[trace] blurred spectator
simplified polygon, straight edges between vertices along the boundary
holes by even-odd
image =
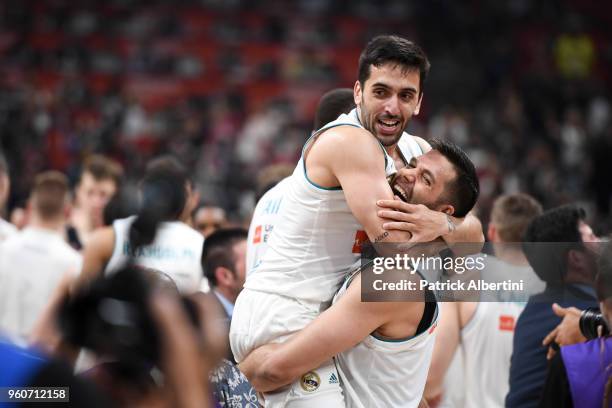
[[[8,165],[4,156],[0,150],[0,242],[17,232],[16,227],[3,219],[6,203],[8,199],[10,191],[10,181]]]
[[[86,160],[81,171],[80,178],[75,190],[76,202],[71,217],[71,225],[68,231],[69,243],[78,250],[82,249],[88,242],[94,230],[103,226],[103,212],[106,205],[119,188],[123,171],[120,165],[108,158],[98,155],[94,155]]]
[[[200,289],[203,275],[200,261],[203,242],[204,238],[185,223],[192,211],[190,207],[192,188],[186,170],[176,159],[166,156],[151,161],[140,184],[142,199],[139,209],[138,215],[113,221],[112,227],[105,227],[95,231],[84,251],[84,260],[79,285],[85,284],[104,272],[111,273],[121,268],[132,256],[137,265],[162,271],[174,280],[182,294],[192,294]]]
[[[540,407],[608,407],[612,401],[612,374],[610,364],[612,360],[612,337],[609,329],[612,322],[612,245],[607,245],[600,257],[596,285],[598,299],[606,327],[606,336],[563,346],[551,361]]]
[[[2,247],[0,258],[0,328],[18,342],[24,344],[50,296],[66,274],[74,276],[80,271],[82,259],[80,254],[69,246],[63,239],[63,231],[65,227],[70,205],[68,180],[62,173],[50,171],[38,175],[33,187],[28,207],[30,214],[29,226],[5,241]]]
[[[228,222],[225,211],[222,207],[206,205],[200,207],[195,211],[194,220],[194,228],[198,231],[206,238],[217,230],[226,226]]]
[[[596,306],[595,290],[593,286],[596,270],[594,246],[598,240],[588,224],[584,222],[586,215],[583,209],[573,206],[564,206],[549,210],[534,219],[529,225],[525,234],[523,248],[529,263],[540,279],[546,283],[546,289],[541,293],[531,297],[516,324],[510,371],[510,389],[506,399],[506,407],[536,407],[540,399],[546,376],[546,348],[541,344],[546,335],[560,322],[560,318],[553,313],[551,304],[556,303],[564,307],[573,306],[582,309]]]
[[[582,31],[579,16],[575,15],[570,15],[567,23],[568,27],[567,31],[558,36],[555,43],[555,60],[559,73],[564,77],[570,79],[586,79],[591,75],[596,57],[596,50],[592,39],[589,34]]]
[[[202,267],[212,292],[223,308],[229,322],[232,317],[235,300],[242,289],[246,276],[245,264],[246,258],[246,245],[247,231],[241,228],[226,229],[222,228],[215,231],[205,239],[202,255]]]

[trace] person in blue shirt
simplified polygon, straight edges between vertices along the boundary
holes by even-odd
[[[539,278],[546,282],[546,290],[530,298],[516,325],[510,371],[510,388],[505,401],[507,407],[538,407],[547,374],[547,348],[541,344],[545,336],[560,323],[561,319],[553,312],[552,304],[557,303],[564,308],[572,306],[582,309],[597,306],[594,284],[596,266],[598,239],[585,221],[586,215],[584,210],[575,206],[563,206],[549,210],[532,220],[525,233],[523,246],[527,259]]]

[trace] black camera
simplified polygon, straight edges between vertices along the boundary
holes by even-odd
[[[602,326],[603,329],[602,334],[604,337],[610,335],[610,329],[607,324],[603,316],[598,309],[594,308],[588,308],[582,312],[579,322],[580,331],[588,340],[593,339],[598,337],[598,327]]]
[[[158,364],[160,357],[160,337],[152,316],[148,302],[152,291],[150,284],[139,267],[129,264],[109,276],[103,276],[95,280],[88,286],[64,302],[60,309],[58,319],[59,326],[67,341],[73,345],[90,349],[99,355],[107,357],[115,361],[116,374],[137,381],[146,378],[152,367]]]

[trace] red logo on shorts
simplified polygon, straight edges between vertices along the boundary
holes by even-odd
[[[363,230],[358,230],[355,235],[354,242],[352,249],[352,253],[361,253],[362,251],[362,246],[364,243],[369,241],[368,237],[365,231]]]
[[[262,226],[260,225],[256,227],[254,235],[253,242],[255,244],[260,243],[262,239]]]
[[[515,326],[515,318],[512,316],[505,315],[501,315],[499,318],[499,330],[502,331],[509,331],[514,332]]]

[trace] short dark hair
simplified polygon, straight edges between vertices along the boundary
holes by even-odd
[[[586,212],[580,207],[573,205],[566,205],[551,209],[534,218],[527,227],[523,240],[523,250],[529,263],[538,276],[549,285],[563,285],[567,272],[567,254],[571,249],[584,249],[578,223],[586,218]],[[538,246],[532,243],[543,243]]]
[[[336,119],[343,113],[349,113],[355,106],[353,90],[349,88],[336,88],[326,93],[320,98],[315,115],[313,126],[313,130],[317,130]]]
[[[236,260],[233,251],[234,244],[247,239],[248,233],[244,228],[223,228],[214,232],[206,238],[204,242],[201,261],[204,274],[208,281],[211,287],[217,287],[217,282],[215,272],[218,267],[224,267],[235,273],[234,266]]]
[[[87,158],[83,164],[80,178],[82,178],[85,173],[91,174],[94,179],[98,181],[105,180],[112,180],[116,186],[120,185],[123,174],[123,169],[121,165],[114,160],[102,155],[94,154]]]
[[[59,171],[47,171],[37,175],[31,193],[32,203],[35,210],[42,219],[47,220],[54,219],[63,214],[64,208],[68,201],[69,193],[69,183],[67,177]]]
[[[430,67],[430,63],[424,51],[417,45],[411,41],[395,35],[382,35],[374,38],[368,43],[362,52],[359,59],[358,78],[362,88],[370,76],[372,65],[379,67],[387,63],[392,63],[397,64],[407,71],[418,70],[419,74],[419,93],[423,93],[423,86],[429,72]]]
[[[442,200],[453,205],[454,209],[453,215],[457,217],[465,217],[472,209],[476,203],[479,195],[479,182],[475,168],[473,164],[465,152],[455,144],[449,141],[434,139],[430,141],[431,149],[437,151],[445,157],[454,167],[456,174],[456,178],[451,182],[447,183]]]

